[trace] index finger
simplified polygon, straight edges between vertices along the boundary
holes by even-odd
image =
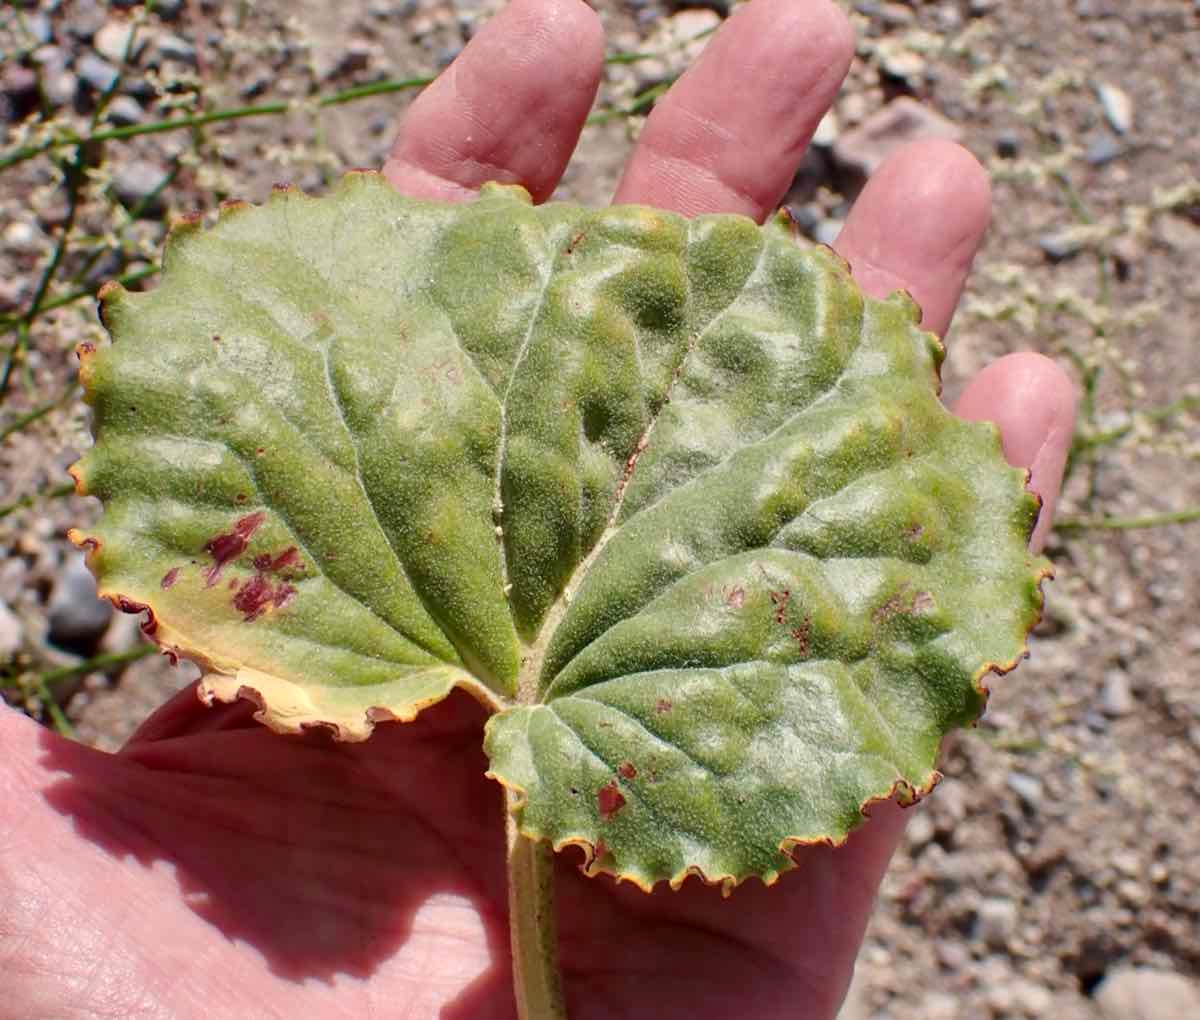
[[[468,199],[487,181],[522,184],[538,202],[553,192],[576,144],[597,89],[603,64],[604,34],[596,13],[580,0],[514,0],[481,30],[442,74],[414,101],[403,118],[382,172],[397,190],[412,197],[451,201]]]
[[[830,0],[755,0],[735,13],[716,33],[694,66],[675,83],[650,114],[613,201],[648,204],[690,216],[711,212],[741,213],[760,221],[776,207],[790,183],[812,134],[838,90],[854,51],[853,33],[844,15]]]

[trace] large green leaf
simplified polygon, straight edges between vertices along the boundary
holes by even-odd
[[[591,867],[648,885],[694,872],[713,882],[777,876],[794,844],[839,840],[860,821],[864,804],[897,791],[909,799],[931,786],[940,737],[981,712],[984,673],[1013,666],[1039,610],[1044,563],[1024,550],[1038,507],[1020,472],[1005,466],[993,426],[954,420],[937,401],[939,348],[907,296],[865,300],[831,251],[798,245],[783,218],[763,228],[733,215],[685,219],[643,207],[532,206],[521,189],[489,186],[478,200],[458,207],[403,199],[374,174],[352,174],[325,200],[282,189],[263,207],[229,206],[211,231],[187,223],[171,234],[161,286],[147,295],[107,289],[102,312],[116,344],[80,354],[98,442],[74,469],[81,489],[103,499],[107,511],[87,543],[103,591],[127,609],[149,609],[147,628],[165,648],[204,664],[204,698],[253,697],[266,724],[283,732],[324,724],[344,739],[364,739],[378,719],[407,719],[461,685],[494,710],[484,738],[493,776],[516,793],[522,833],[587,849]]]

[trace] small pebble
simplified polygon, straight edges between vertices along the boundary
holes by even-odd
[[[22,626],[20,621],[5,603],[0,602],[0,663],[8,663],[20,649],[22,644]]]
[[[155,51],[160,59],[172,60],[182,64],[191,65],[196,64],[197,54],[195,46],[189,41],[180,35],[169,33],[163,35],[156,41]]]
[[[1010,772],[1006,778],[1006,784],[1016,795],[1026,809],[1032,813],[1036,813],[1040,808],[1043,797],[1043,784],[1039,779],[1019,772]]]
[[[96,92],[101,93],[107,92],[117,80],[118,71],[111,63],[91,53],[86,53],[76,61],[75,68],[79,78],[82,82]]]
[[[975,934],[989,947],[998,949],[1006,946],[1016,931],[1018,916],[1017,908],[1012,901],[1002,898],[987,898],[981,902],[976,913]]]
[[[116,97],[109,102],[105,110],[105,117],[108,121],[117,126],[126,126],[141,122],[143,115],[141,105],[131,96],[122,95]]]
[[[997,155],[1005,159],[1014,159],[1020,154],[1020,136],[1013,131],[1006,131],[997,136],[995,146]]]
[[[840,233],[844,225],[843,221],[833,218],[825,218],[819,221],[813,231],[813,239],[819,244],[826,245],[832,247]]]
[[[1127,134],[1132,128],[1134,113],[1132,100],[1125,92],[1116,86],[1102,83],[1097,86],[1096,90],[1106,118],[1112,129],[1121,135]]]
[[[146,34],[140,30],[135,36],[132,22],[112,20],[108,22],[94,35],[93,44],[96,51],[103,57],[115,64],[122,64],[127,58],[132,62],[145,46]]]
[[[1171,972],[1139,968],[1135,969],[1119,968],[1109,973],[1096,989],[1094,997],[1104,1020],[1196,1020],[1200,1015],[1200,988],[1195,981]]]
[[[110,604],[97,598],[96,582],[85,564],[83,554],[74,554],[68,558],[56,580],[47,609],[49,626],[48,637],[50,642],[68,650],[84,652],[90,651],[108,627],[113,611]]]
[[[155,216],[162,213],[164,206],[160,196],[151,200],[150,196],[159,188],[166,174],[163,168],[147,160],[135,160],[118,166],[112,176],[113,193],[128,208],[133,208],[142,203],[148,203],[140,210],[143,216]]]
[[[1077,232],[1069,228],[1042,235],[1038,240],[1038,245],[1046,256],[1053,262],[1064,261],[1076,255],[1083,250],[1084,245]]]
[[[1102,166],[1120,157],[1124,153],[1124,148],[1119,140],[1106,132],[1098,135],[1090,141],[1085,151],[1084,158],[1089,165],[1096,166]]]
[[[1132,692],[1129,675],[1125,670],[1111,669],[1106,672],[1103,687],[1100,694],[1099,705],[1101,711],[1110,718],[1119,718],[1127,715],[1134,711],[1136,705]]]

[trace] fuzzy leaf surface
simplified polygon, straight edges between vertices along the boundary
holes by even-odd
[[[86,543],[103,592],[128,609],[149,609],[147,628],[163,646],[204,664],[203,697],[256,699],[263,722],[284,733],[326,724],[344,739],[364,739],[379,719],[406,719],[462,686],[494,710],[484,737],[493,777],[518,794],[519,828],[528,836],[586,848],[589,867],[649,886],[695,873],[726,884],[787,869],[791,845],[844,839],[872,799],[929,788],[941,736],[980,714],[985,673],[1014,665],[1040,610],[1046,564],[1025,552],[1038,504],[1003,458],[993,426],[955,420],[937,400],[941,349],[906,296],[866,300],[831,251],[798,245],[782,219],[761,228],[740,216],[681,217],[641,207],[532,206],[521,189],[488,186],[474,203],[451,206],[401,198],[374,174],[352,174],[324,200],[280,190],[261,208],[229,207],[212,229],[176,228],[167,247],[162,285],[146,295],[108,289],[102,307],[114,344],[80,353],[97,443],[74,469],[81,490],[100,496],[107,510]]]

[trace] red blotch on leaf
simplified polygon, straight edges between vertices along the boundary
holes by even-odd
[[[204,550],[213,556],[213,563],[206,571],[206,587],[212,587],[218,579],[221,571],[226,563],[237,558],[244,552],[250,538],[265,519],[265,513],[260,511],[244,516],[236,521],[232,530],[215,536],[204,545]]]
[[[602,820],[607,821],[617,814],[625,806],[626,800],[618,788],[615,781],[611,781],[598,791],[597,797],[598,807]]]
[[[159,586],[164,590],[168,589],[174,585],[178,577],[179,571],[179,567],[173,567],[166,572],[162,578]]]
[[[233,606],[244,614],[244,622],[251,622],[259,617],[270,607],[281,608],[289,603],[295,597],[296,589],[285,581],[275,585],[264,575],[259,573],[238,588],[233,598]]]
[[[631,780],[637,777],[637,771],[632,762],[624,761],[619,765],[617,770],[619,775],[626,780]]]
[[[674,706],[670,700],[664,698],[660,698],[656,701],[655,710],[658,714],[664,714],[670,712]]]

